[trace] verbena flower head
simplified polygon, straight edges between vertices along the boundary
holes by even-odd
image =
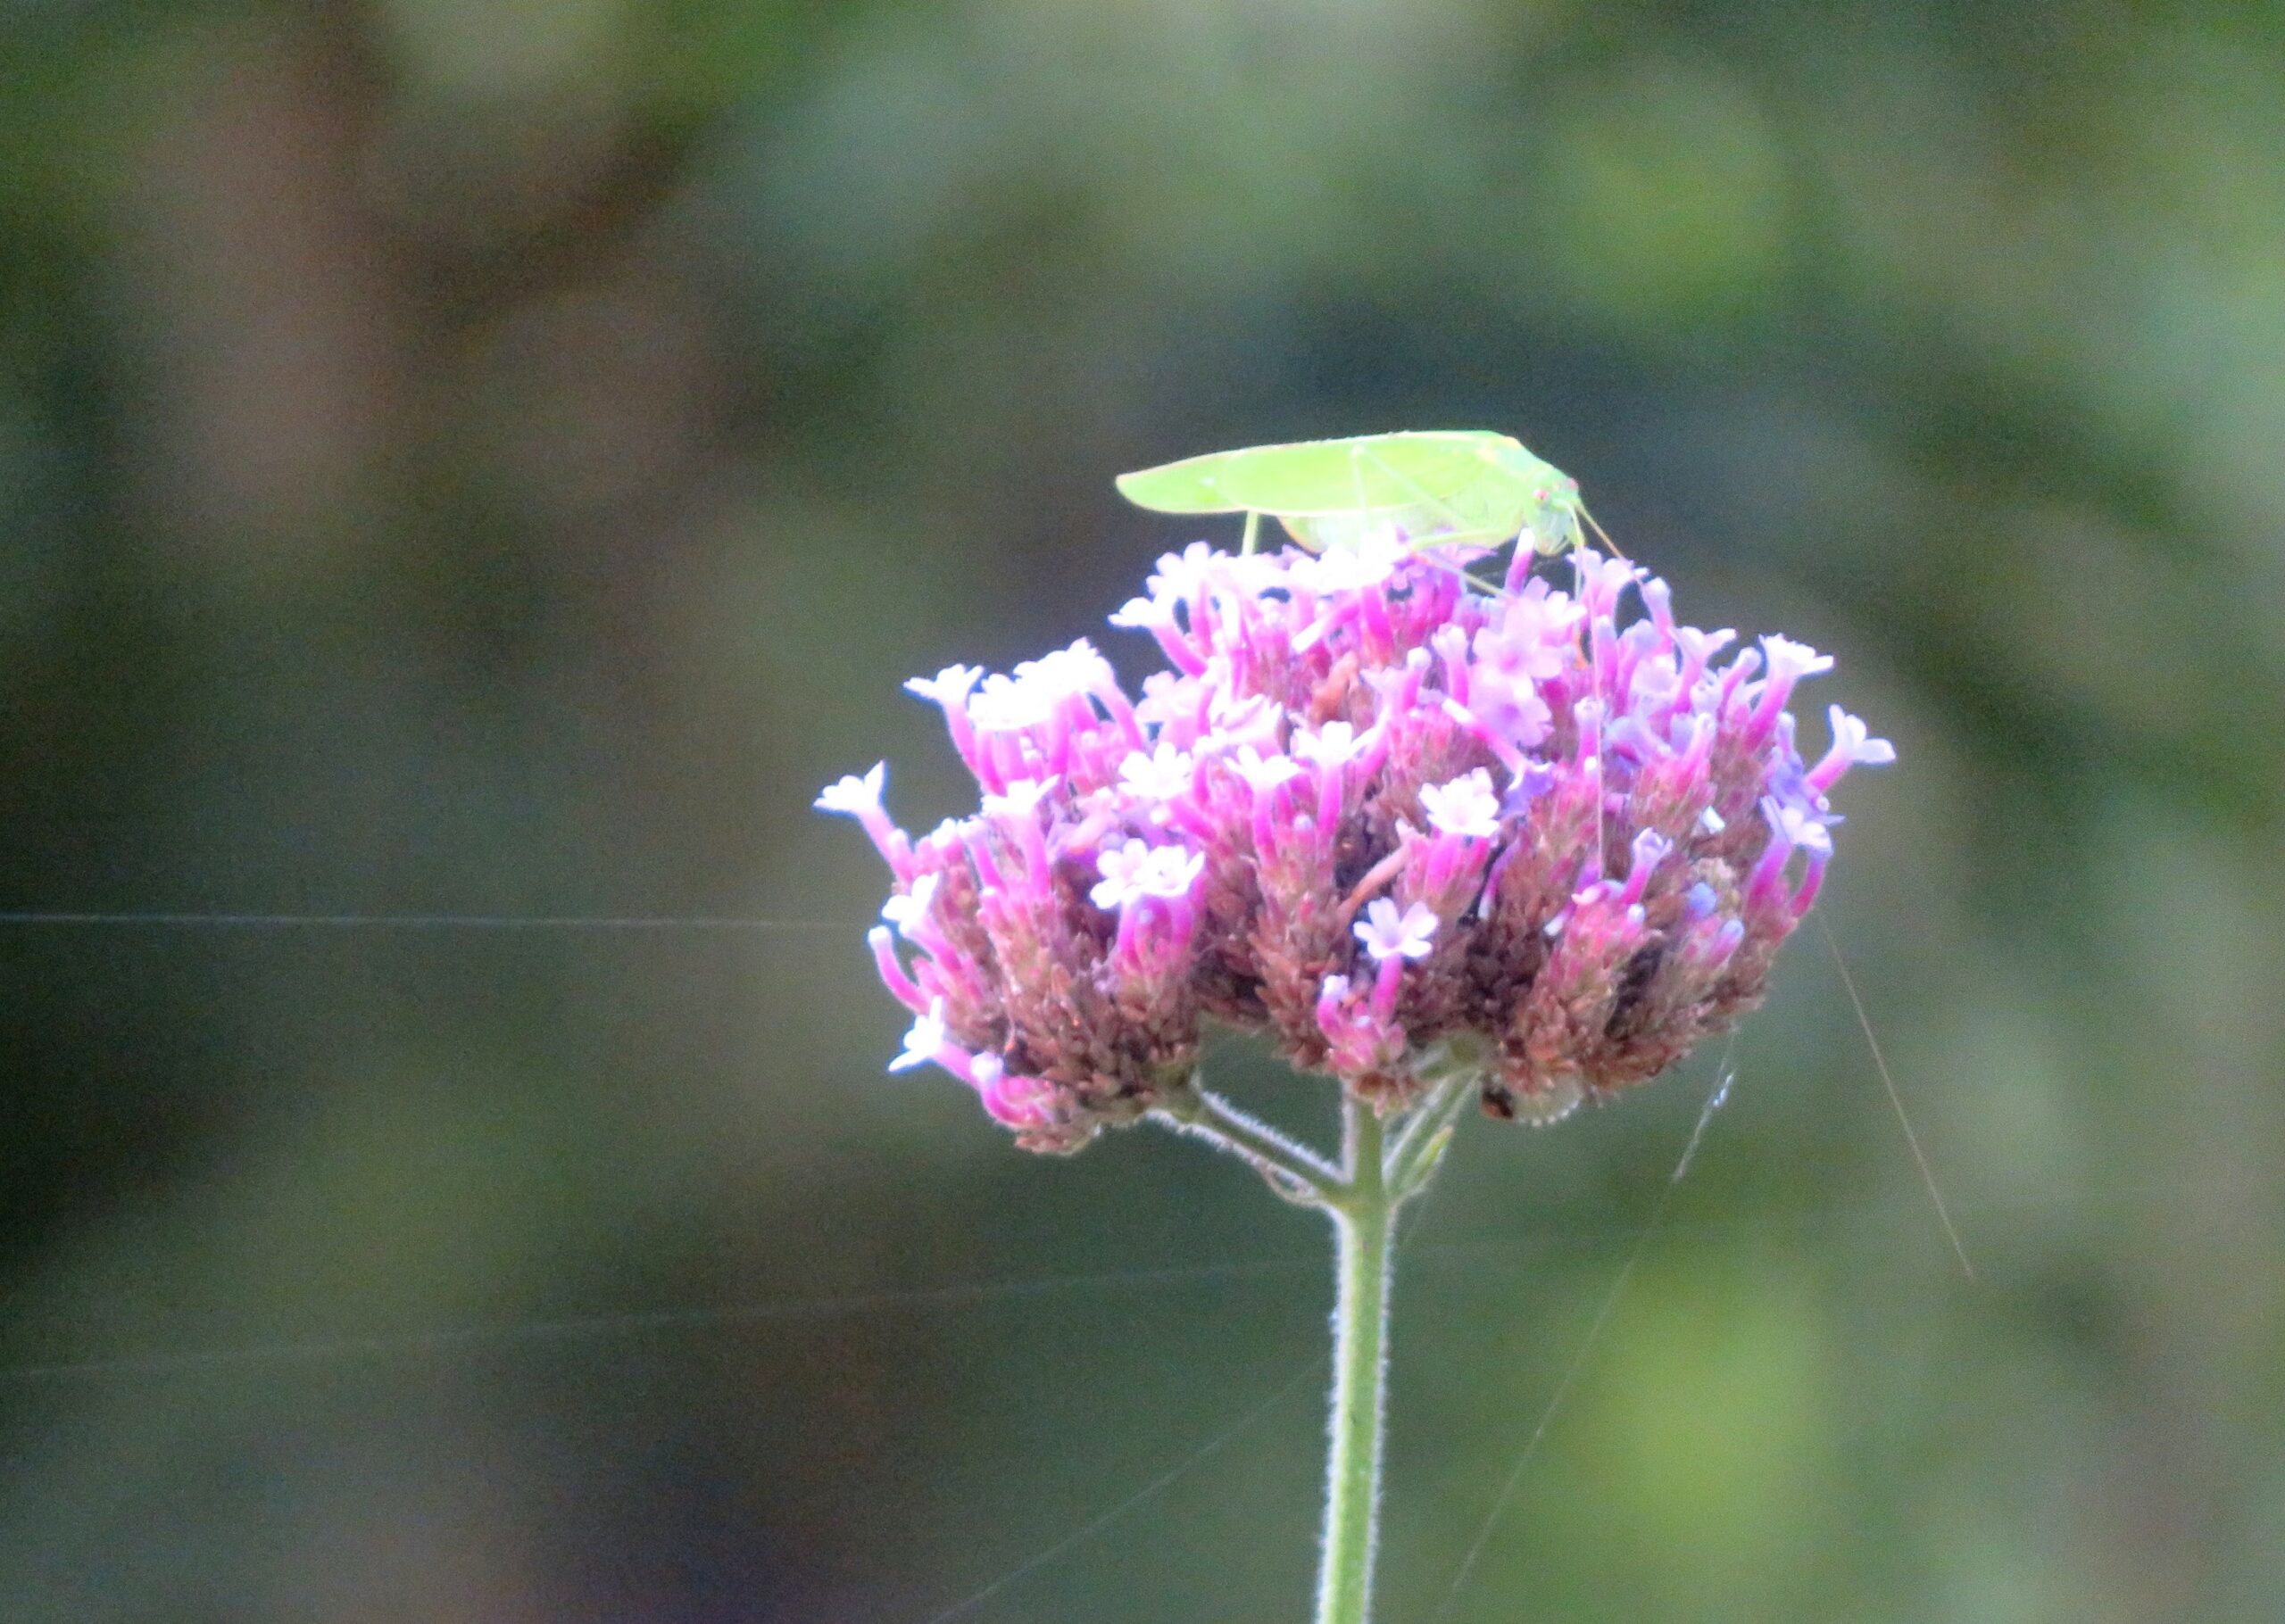
[[[1188,1087],[1205,1017],[1272,1035],[1291,1061],[1388,1110],[1413,1103],[1426,1065],[1467,1033],[1491,1057],[1482,1093],[1488,1112],[1544,1120],[1655,1074],[1758,1002],[1774,954],[1813,902],[1832,853],[1830,791],[1852,764],[1890,761],[1893,749],[1834,707],[1830,749],[1812,763],[1799,752],[1789,704],[1796,684],[1832,661],[1785,637],[1733,650],[1734,634],[1677,626],[1666,584],[1624,561],[1578,551],[1569,592],[1529,577],[1525,554],[1498,597],[1470,591],[1447,559],[1383,547],[1327,554],[1227,555],[1200,543],[1162,559],[1146,592],[1110,618],[1153,635],[1168,662],[1133,700],[1085,640],[998,676],[960,666],[907,685],[944,710],[951,741],[981,787],[979,811],[914,839],[882,808],[883,767],[840,781],[817,804],[859,819],[893,870],[895,891],[869,940],[884,982],[916,1017],[895,1070],[929,1061],[963,1079],[1028,1148],[1070,1150]]]

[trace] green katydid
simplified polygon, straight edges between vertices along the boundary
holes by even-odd
[[[1579,543],[1584,513],[1575,482],[1508,436],[1487,431],[1407,431],[1217,452],[1121,476],[1116,485],[1132,502],[1154,511],[1187,514],[1243,512],[1247,518],[1243,551],[1251,552],[1264,513],[1279,520],[1300,545],[1317,551],[1355,548],[1368,535],[1395,534],[1421,547],[1462,544],[1492,547],[1527,535],[1541,554],[1557,555]]]

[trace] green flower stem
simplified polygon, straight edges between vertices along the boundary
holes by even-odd
[[[1397,1203],[1383,1176],[1383,1127],[1371,1105],[1351,1099],[1344,1105],[1344,1163],[1348,1188],[1330,1208],[1337,1238],[1338,1282],[1326,1508],[1316,1624],[1367,1624],[1376,1530],[1384,1402],[1385,1352],[1392,1236]]]
[[[1191,1133],[1251,1164],[1281,1196],[1305,1205],[1324,1206],[1342,1197],[1345,1187],[1341,1172],[1315,1152],[1200,1086],[1194,1076],[1187,1087],[1168,1090],[1157,1109],[1179,1131]]]
[[[1325,1211],[1334,1225],[1337,1255],[1334,1368],[1322,1558],[1316,1624],[1368,1624],[1383,1428],[1388,1311],[1395,1214],[1432,1178],[1458,1117],[1479,1086],[1487,1053],[1479,1040],[1454,1039],[1425,1058],[1417,1074],[1427,1087],[1392,1137],[1372,1105],[1352,1098],[1344,1102],[1342,1161],[1338,1165],[1204,1089],[1196,1073],[1167,1079],[1153,1114],[1163,1123],[1246,1160],[1284,1198]]]

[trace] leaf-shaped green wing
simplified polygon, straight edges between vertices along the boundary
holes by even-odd
[[[1262,446],[1210,453],[1122,476],[1116,482],[1121,493],[1139,506],[1172,513],[1261,512],[1284,517],[1324,516],[1447,502],[1488,480],[1504,479],[1505,448],[1522,449],[1508,437],[1485,431],[1414,431]]]

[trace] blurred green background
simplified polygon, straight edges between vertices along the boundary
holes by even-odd
[[[926,827],[962,792],[938,725],[897,684],[959,659],[1005,665],[1089,632],[1138,676],[1148,650],[1100,621],[1190,529],[1121,508],[1114,472],[1217,445],[1405,427],[1496,427],[1561,464],[1698,624],[1790,632],[1841,657],[1822,688],[1898,741],[1899,766],[1852,779],[1826,916],[1849,956],[1978,1274],[1953,1261],[1818,933],[1798,938],[1735,1054],[1739,1081],[1446,1617],[1458,1620],[2245,1620],[2285,1609],[2285,17],[2232,4],[1608,4],[1263,0],[215,4],[16,0],[0,37],[0,909],[672,916],[770,920],[769,930],[0,924],[5,1069],[0,1153],[0,1616],[12,1620],[1300,1620],[1315,1554],[1325,1238],[1232,1164],[1146,1129],[1064,1161],[1019,1156],[947,1078],[882,1074],[903,1024],[859,943],[885,883],[857,832],[809,809],[818,785],[888,755],[894,810]],[[1706,1054],[1657,1087],[1547,1133],[1472,1127],[1416,1229],[1400,1285],[1381,1616],[1425,1624],[1656,1206],[1715,1071]],[[1323,1095],[1234,1055],[1223,1074],[1261,1109],[1322,1123]],[[1057,1546],[1218,1441],[1125,1516]]]

